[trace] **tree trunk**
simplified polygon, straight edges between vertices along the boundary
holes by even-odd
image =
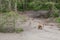
[[[17,12],[17,0],[15,2],[15,12]]]
[[[1,0],[0,1],[0,13],[1,11]]]
[[[8,3],[9,3],[8,8],[10,12],[11,10],[11,0],[9,0]]]

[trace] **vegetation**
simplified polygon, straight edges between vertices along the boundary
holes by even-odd
[[[60,23],[60,17],[59,17],[54,20],[58,23]]]
[[[14,31],[17,33],[24,31],[22,28],[18,28]]]
[[[26,21],[25,17],[18,14],[18,11],[22,11],[31,10],[39,11],[37,10],[47,10],[49,14],[48,13],[48,17],[59,17],[55,20],[60,23],[60,16],[59,18],[60,14],[60,11],[59,13],[60,7],[60,0],[0,0],[0,32],[13,32],[15,31],[19,32],[24,30],[21,28],[15,30],[15,25],[16,21],[18,18],[22,19],[22,22]]]
[[[0,11],[4,11],[3,12],[7,11],[16,10],[14,11],[21,10],[19,11],[24,10],[49,10],[49,6],[52,4],[54,4],[57,9],[60,9],[60,5],[59,7],[60,3],[60,0],[0,0]],[[49,5],[46,5],[47,4]]]
[[[0,32],[20,32],[24,30],[21,28],[20,27],[17,31],[16,28],[17,30],[16,26],[16,22],[18,19],[21,20],[23,21],[21,22],[25,21],[25,17],[24,19],[23,16],[21,16],[18,14],[14,12],[7,12],[5,13],[1,13],[0,16]]]
[[[48,14],[49,12],[51,15],[49,16],[53,16],[56,17],[54,16],[58,17],[59,15],[60,5],[59,7],[60,3],[60,0],[0,0],[0,12],[6,12],[13,11],[17,11],[15,12],[19,11],[32,10],[49,10]]]

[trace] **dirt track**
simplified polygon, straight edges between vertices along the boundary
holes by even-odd
[[[60,32],[57,27],[54,23],[48,23],[54,25],[52,26],[48,25],[44,25],[44,26],[43,30],[38,30],[37,27],[38,22],[41,22],[42,24],[46,22],[42,19],[43,20],[38,19],[34,19],[34,20],[29,19],[23,26],[22,28],[24,29],[24,32],[20,33],[0,33],[0,40],[60,40]]]

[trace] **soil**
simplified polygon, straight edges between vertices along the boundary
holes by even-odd
[[[41,18],[40,20],[40,18],[36,19],[38,18],[33,18],[27,17],[27,21],[26,22],[22,24],[22,29],[23,27],[24,31],[20,33],[0,33],[0,40],[60,40],[60,32],[58,27],[57,29],[57,25],[54,21],[53,23],[51,19],[50,21],[50,17],[49,19],[45,19]],[[44,28],[42,30],[38,30],[38,23],[40,23],[44,25]]]

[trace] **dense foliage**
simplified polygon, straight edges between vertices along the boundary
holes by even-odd
[[[58,9],[60,9],[60,0],[0,0],[0,11],[4,11],[2,12],[13,10],[17,11],[17,10],[21,11],[22,10],[49,10],[49,8],[50,4],[48,3],[52,3],[51,4],[55,3],[55,7]],[[48,5],[46,5],[47,3]]]
[[[60,2],[59,0],[31,0],[27,1],[29,0],[25,0],[19,3],[21,5],[18,5],[18,10],[22,9],[22,10],[26,9],[24,10],[49,10],[49,6],[54,3],[55,3],[55,7],[58,9],[60,9],[59,3],[60,5],[59,1]],[[46,5],[47,3],[48,5]],[[51,4],[49,4],[49,3],[50,3]],[[20,7],[19,8],[19,6],[20,6]]]

